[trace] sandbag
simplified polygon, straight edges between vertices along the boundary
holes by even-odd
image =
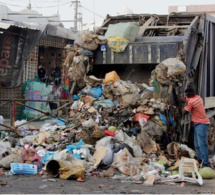
[[[139,31],[139,24],[134,22],[126,22],[128,23],[124,23],[110,24],[106,33],[105,36],[107,39],[109,48],[114,52],[124,52],[124,51],[129,43],[134,41],[138,31]]]
[[[169,78],[168,80],[167,73],[168,69],[162,62],[158,65],[157,65],[154,71],[155,71],[155,76],[157,81],[162,84],[168,84],[169,82]]]
[[[170,76],[175,76],[183,74],[186,71],[186,67],[184,63],[178,59],[176,58],[169,58],[165,60],[160,63],[162,64],[168,69],[167,71],[167,75]]]
[[[80,33],[82,34],[75,40],[74,44],[75,44],[85,49],[87,49],[91,51],[96,50],[98,48],[98,44],[95,41],[92,34],[88,31],[84,31]]]
[[[135,22],[128,22],[124,23],[110,24],[108,27],[108,29],[105,34],[105,38],[107,38],[107,39],[114,36],[118,35],[119,37],[123,37],[129,41],[133,42],[134,41],[138,31],[139,31],[139,24]]]
[[[117,52],[115,53],[124,52],[130,41],[122,37],[117,36],[113,36],[113,37],[107,39],[108,41],[108,45],[112,52]]]

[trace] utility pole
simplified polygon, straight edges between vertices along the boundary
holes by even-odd
[[[31,0],[29,0],[29,2],[27,8],[27,9],[31,10]]]
[[[77,30],[78,14],[78,5],[79,1],[77,0],[73,1],[75,2],[74,13],[74,30]]]
[[[59,0],[58,1],[58,7],[57,12],[57,16],[59,16]]]

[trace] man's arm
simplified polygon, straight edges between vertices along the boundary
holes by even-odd
[[[182,112],[182,115],[185,115],[189,113],[189,111],[188,111],[184,108]]]
[[[191,112],[193,106],[191,102],[192,101],[188,101],[186,106],[184,108],[182,112],[183,115],[188,114],[190,112]]]

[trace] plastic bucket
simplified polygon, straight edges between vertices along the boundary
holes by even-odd
[[[11,168],[10,173],[13,174],[19,174],[30,175],[37,174],[37,166],[32,164],[18,163],[10,163]]]

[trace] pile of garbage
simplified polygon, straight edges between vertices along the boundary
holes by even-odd
[[[73,59],[72,65],[68,69],[68,75],[71,81],[76,84],[71,88],[79,87],[76,94],[73,90],[73,101],[70,108],[68,124],[61,119],[46,120],[39,130],[30,125],[23,125],[26,121],[17,121],[19,128],[19,136],[14,132],[1,132],[0,151],[0,160],[1,174],[5,174],[8,169],[10,175],[19,174],[47,174],[51,177],[59,177],[64,180],[73,178],[83,182],[85,176],[109,177],[114,179],[136,183],[143,183],[151,187],[156,182],[164,183],[168,182],[187,181],[203,185],[203,178],[211,178],[215,175],[213,170],[209,168],[198,171],[200,165],[195,152],[185,144],[179,144],[181,112],[182,105],[180,101],[183,96],[182,89],[186,67],[178,58],[170,58],[163,61],[152,71],[149,84],[141,83],[134,83],[120,79],[119,75],[114,71],[107,73],[104,78],[97,78],[91,74],[87,76],[92,64],[90,60],[93,55],[92,51],[96,50],[98,46],[104,44],[108,41],[114,51],[121,52],[135,36],[137,32],[137,24],[122,27],[131,29],[131,34],[116,37],[113,33],[104,37],[83,32],[75,42],[77,54]],[[115,42],[124,43],[118,48],[114,48]],[[214,157],[210,163],[215,165]]]
[[[150,186],[157,182],[164,183],[168,181],[188,181],[203,185],[202,177],[198,170],[199,165],[195,151],[194,151],[186,145],[180,144],[176,139],[177,118],[179,115],[179,109],[169,102],[170,89],[180,85],[182,75],[185,70],[182,63],[176,74],[176,68],[166,62],[161,62],[152,73],[149,85],[142,83],[134,83],[122,80],[115,71],[107,73],[104,79],[93,76],[84,76],[85,87],[74,95],[69,115],[69,125],[57,119],[46,120],[38,131],[30,125],[19,126],[22,137],[12,133],[2,132],[0,147],[0,167],[9,170],[9,174],[43,174],[47,173],[50,177],[59,177],[63,179],[75,178],[79,181],[84,181],[84,176],[89,176],[108,177],[125,181],[131,181],[135,183],[143,183]],[[214,172],[211,168],[209,178],[214,177]],[[177,61],[177,59],[169,59],[170,63]],[[19,125],[23,123],[26,121],[19,121]],[[190,173],[194,173],[189,177]]]

